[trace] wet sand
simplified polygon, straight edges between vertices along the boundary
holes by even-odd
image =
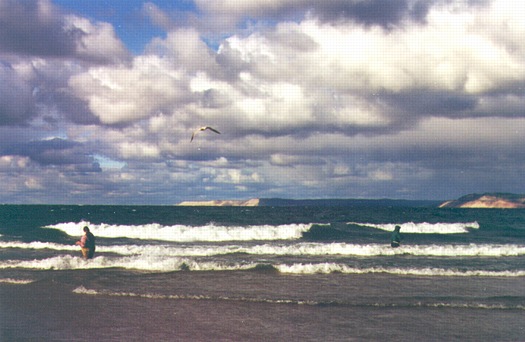
[[[415,340],[435,341],[444,340],[454,341],[479,340],[517,341],[524,337],[522,313],[511,310],[505,311],[432,308],[415,309],[360,307],[292,305],[284,304],[235,302],[208,300],[172,300],[131,297],[96,296],[72,293],[71,288],[64,284],[53,286],[37,282],[25,285],[0,284],[0,341],[199,341],[318,341],[387,340],[392,341]],[[431,322],[420,317],[432,317]]]
[[[91,296],[71,293],[58,288],[52,289],[43,289],[35,283],[27,285],[0,285],[1,311],[1,341],[86,341],[90,340],[107,341],[199,341],[318,340],[338,340],[351,334],[344,325],[343,314],[340,328],[331,331],[312,331],[311,320],[315,310],[327,309],[290,305],[259,303],[227,302],[208,300],[180,300],[148,299],[132,297]],[[335,328],[327,322],[326,330]]]

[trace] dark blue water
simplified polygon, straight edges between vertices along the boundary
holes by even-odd
[[[145,329],[155,330],[148,335],[136,337],[164,340],[237,340],[285,339],[300,340],[406,340],[426,336],[428,340],[519,340],[525,337],[522,325],[525,306],[525,210],[416,208],[270,207],[83,206],[25,206],[3,205],[0,209],[0,288],[4,294],[4,305],[23,317],[43,322],[27,329],[23,322],[3,315],[3,338],[47,336],[49,340],[78,338],[80,332],[66,323],[61,327],[48,311],[27,307],[13,308],[13,297],[44,291],[38,298],[66,297],[72,302],[91,301],[103,305],[103,315],[117,314],[115,306],[128,309],[118,315],[127,317],[129,324],[124,329],[121,318],[109,318],[110,325],[134,334]],[[94,259],[85,262],[75,244],[86,224],[97,237],[97,250]],[[175,330],[170,325],[180,318],[173,313],[175,307],[193,316],[197,323]],[[402,246],[393,250],[389,243],[390,233],[395,225],[401,225]],[[120,340],[120,334],[109,328],[99,330],[98,339]],[[55,310],[64,311],[64,304],[54,301],[47,303],[42,299],[41,307],[57,306]],[[470,317],[460,325],[457,317]],[[213,310],[221,310],[224,315],[212,315]],[[143,316],[132,311],[142,308]],[[68,322],[70,314],[61,320]]]

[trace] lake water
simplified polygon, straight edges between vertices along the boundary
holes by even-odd
[[[31,340],[62,341],[85,340],[116,341],[127,340],[186,341],[328,341],[485,340],[512,341],[525,340],[525,210],[473,209],[442,209],[417,207],[232,207],[4,205],[0,207],[0,324],[2,341]],[[76,242],[86,224],[98,239],[95,259],[83,260]],[[395,225],[400,225],[403,240],[400,248],[390,248],[390,234]]]

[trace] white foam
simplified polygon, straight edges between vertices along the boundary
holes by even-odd
[[[368,244],[364,245],[344,243],[335,243],[300,242],[291,244],[262,244],[251,246],[244,246],[235,244],[223,245],[135,245],[98,245],[96,254],[105,253],[113,253],[125,256],[137,255],[167,257],[187,257],[224,255],[236,253],[242,253],[254,255],[295,256],[339,256],[388,256],[401,254],[419,256],[452,257],[508,257],[525,255],[525,245],[481,244],[455,245],[404,245],[395,249],[386,244]],[[28,243],[20,242],[0,242],[0,248],[41,249],[47,249],[61,251],[78,251],[80,247],[73,245],[64,245],[55,243],[33,242]]]
[[[8,242],[0,241],[0,248],[9,248],[30,249],[41,250],[45,249],[66,251],[67,250],[79,250],[79,247],[75,245],[65,245],[56,243],[42,242],[37,241],[28,243],[15,241]]]
[[[525,276],[525,271],[521,270],[511,271],[498,271],[476,270],[468,270],[464,271],[455,269],[429,268],[385,268],[381,267],[373,268],[357,268],[351,267],[345,264],[331,263],[327,263],[307,264],[300,263],[291,265],[278,265],[274,267],[282,273],[299,274],[327,274],[331,273],[354,274],[361,274],[382,273],[400,275],[427,276],[458,277],[471,277],[475,276],[484,277],[520,277]]]
[[[261,303],[284,304],[295,304],[299,305],[303,304],[310,305],[320,304],[318,302],[289,299],[272,299],[266,298],[244,297],[215,296],[203,295],[181,294],[172,294],[168,295],[153,293],[118,292],[104,290],[100,291],[92,289],[88,289],[83,286],[80,286],[73,290],[73,293],[88,295],[100,295],[120,297],[137,297],[151,299],[160,299],[183,300],[204,300],[227,301],[237,301]]]
[[[13,268],[23,268],[49,270],[71,270],[75,269],[120,268],[136,270],[164,272],[169,272],[187,269],[194,271],[233,271],[256,269],[261,264],[255,263],[203,262],[187,258],[168,258],[152,256],[135,256],[112,258],[101,256],[87,261],[80,258],[67,255],[38,260],[8,260],[0,262],[0,269]],[[352,267],[345,264],[327,262],[325,263],[303,263],[270,265],[282,273],[297,274],[327,274],[331,273],[354,274],[385,273],[389,274],[423,276],[461,276],[470,277],[474,276],[487,277],[520,277],[525,276],[525,271],[521,270],[509,271],[464,270],[436,268],[388,268],[384,267],[358,268]]]
[[[95,290],[91,289],[88,289],[83,286],[79,286],[72,291],[73,293],[82,294],[95,295],[99,294],[99,292]]]
[[[462,223],[429,223],[425,222],[421,223],[408,222],[404,223],[398,223],[378,224],[364,223],[348,222],[348,224],[375,228],[387,231],[393,231],[396,225],[401,226],[401,233],[426,234],[455,234],[468,233],[470,229],[479,229],[479,225],[478,222]]]
[[[377,303],[363,304],[362,302],[354,304],[342,301],[318,301],[290,299],[278,299],[259,297],[242,297],[216,296],[192,294],[165,294],[151,293],[121,292],[106,290],[101,290],[89,289],[83,286],[79,286],[71,292],[83,295],[120,297],[135,297],[147,299],[184,300],[236,301],[260,303],[280,304],[311,305],[329,305],[331,304],[353,306],[351,305],[379,307],[412,307],[449,308],[472,309],[495,310],[525,310],[525,306],[519,304],[515,305],[475,303],[466,303],[427,302],[405,303],[400,304],[394,303]]]
[[[88,269],[113,268],[120,268],[136,270],[167,272],[176,271],[183,269],[188,268],[194,271],[224,271],[245,270],[256,266],[255,265],[233,264],[228,264],[217,262],[198,262],[194,260],[186,258],[170,258],[155,256],[139,256],[113,257],[99,256],[89,260],[85,260],[80,257],[76,257],[68,255],[63,255],[44,259],[34,260],[10,260],[0,261],[0,269],[16,268],[50,270],[65,270]]]
[[[427,303],[418,305],[422,307],[453,308],[478,309],[493,310],[525,310],[525,306],[521,305],[516,305],[512,306],[500,304],[494,304],[472,303]]]
[[[525,255],[525,245],[503,245],[487,244],[479,245],[475,244],[463,245],[410,245],[404,246],[394,249],[385,244],[369,244],[365,245],[342,243],[331,243],[327,244],[319,243],[299,243],[291,245],[260,245],[247,248],[240,248],[239,252],[251,254],[290,255],[310,255],[314,256],[331,255],[366,256],[387,256],[401,254],[420,256],[456,257],[460,256],[467,257],[483,256],[500,257]]]
[[[86,222],[74,223],[70,222],[57,224],[52,226],[44,227],[58,229],[71,236],[80,236],[84,226],[88,226],[95,236],[109,238],[124,238],[181,242],[214,241],[212,242],[227,241],[275,240],[288,240],[301,238],[302,234],[310,229],[311,224],[292,224],[273,226],[269,225],[249,226],[245,227],[233,226],[218,226],[211,224],[196,227],[184,225],[163,226],[155,223],[143,225],[117,225],[101,224],[97,225]]]
[[[29,284],[33,282],[34,282],[34,280],[24,279],[3,278],[0,278],[0,283],[5,283],[21,285]]]

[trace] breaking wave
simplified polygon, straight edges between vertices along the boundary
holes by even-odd
[[[419,223],[409,222],[396,224],[392,223],[386,224],[375,224],[365,223],[347,222],[349,224],[366,227],[370,227],[388,231],[393,231],[396,225],[401,226],[401,232],[405,233],[420,234],[455,234],[468,233],[470,229],[480,229],[478,222],[462,223],[426,223],[428,222]]]
[[[34,280],[24,279],[3,278],[0,278],[0,283],[6,283],[11,284],[22,285],[29,284],[34,282]]]
[[[355,268],[345,264],[333,263],[325,263],[309,264],[299,263],[301,264],[283,265],[276,266],[277,270],[282,273],[301,274],[327,274],[331,273],[354,274],[360,274],[381,273],[397,275],[426,276],[443,276],[466,277],[480,276],[481,277],[520,277],[525,276],[525,271],[521,270],[511,271],[466,270],[451,269],[435,268],[389,268],[383,267],[361,268]]]
[[[142,225],[126,225],[96,224],[84,221],[80,222],[61,223],[51,226],[43,227],[45,228],[61,230],[68,235],[77,237],[81,234],[83,226],[89,226],[94,235],[103,238],[123,238],[177,242],[216,242],[239,241],[263,241],[296,240],[301,238],[315,226],[317,233],[321,232],[321,238],[325,233],[328,238],[336,231],[342,232],[333,228],[328,224],[317,224],[313,223],[301,224],[268,225],[240,226],[226,226],[216,225],[212,223],[201,226],[175,225],[167,226],[154,223]],[[479,224],[475,222],[465,223],[417,223],[409,222],[400,224],[402,233],[433,234],[452,234],[467,233],[472,229],[479,229]],[[350,225],[366,228],[374,228],[392,232],[396,224],[374,224],[349,222]]]
[[[88,222],[81,222],[79,223],[62,223],[46,227],[60,230],[71,236],[77,236],[81,235],[82,227],[89,226],[91,231],[98,237],[111,238],[124,238],[150,240],[157,240],[177,242],[192,242],[207,241],[211,242],[263,240],[288,240],[301,238],[303,233],[307,231],[311,228],[311,224],[291,224],[274,226],[270,225],[250,226],[246,227],[232,226],[218,226],[211,224],[196,227],[192,226],[182,225],[163,226],[155,223],[144,225],[126,225],[92,224]]]
[[[323,263],[268,264],[253,262],[240,263],[236,262],[212,261],[200,261],[189,258],[169,258],[154,256],[135,256],[112,258],[101,256],[87,261],[77,257],[65,255],[38,260],[6,260],[0,262],[0,269],[17,268],[48,270],[64,270],[110,268],[121,268],[135,270],[163,272],[182,271],[220,271],[265,270],[274,269],[283,274],[328,274],[332,273],[351,274],[362,274],[381,273],[399,275],[424,276],[504,277],[525,277],[525,270],[502,271],[449,269],[437,268],[400,268],[378,267],[360,268],[352,267],[346,264],[329,262]]]
[[[418,256],[455,257],[509,257],[525,255],[525,245],[474,244],[462,245],[409,245],[394,249],[384,244],[368,244],[364,245],[344,243],[336,243],[299,242],[291,244],[261,244],[250,246],[246,246],[234,244],[224,245],[137,245],[99,245],[96,253],[112,253],[120,255],[140,255],[172,257],[177,256],[204,256],[225,255],[239,253],[254,255],[292,256],[371,256],[411,255]],[[39,249],[45,249],[63,251],[78,251],[78,246],[46,242],[0,242],[0,248]]]
[[[149,255],[170,257],[175,256],[206,256],[223,255],[239,253],[255,255],[296,256],[321,256],[325,255],[346,256],[380,256],[403,255],[449,257],[509,257],[525,255],[525,245],[474,244],[462,245],[421,245],[403,246],[395,250],[384,244],[368,244],[364,245],[344,243],[313,243],[275,244],[262,244],[250,246],[233,245],[106,245],[97,247],[97,253],[112,253],[122,255]],[[0,242],[0,248],[39,249],[44,249],[64,251],[78,251],[78,246],[44,242]]]

